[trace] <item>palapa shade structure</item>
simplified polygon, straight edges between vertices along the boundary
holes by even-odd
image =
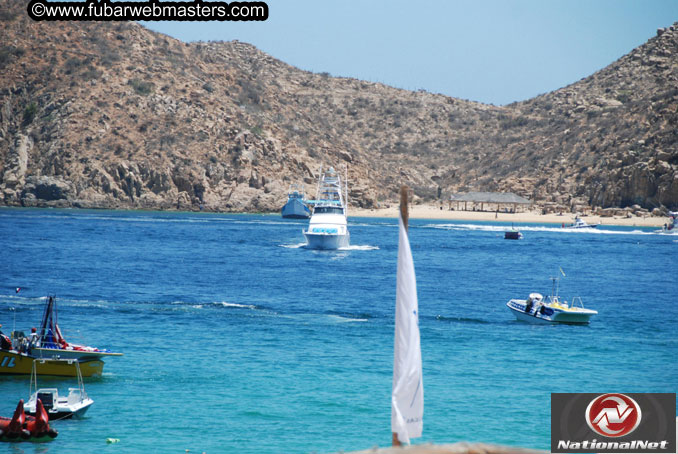
[[[455,210],[461,210],[468,211],[470,209],[476,212],[476,205],[480,205],[480,211],[485,211],[485,204],[492,206],[496,209],[487,211],[499,211],[503,208],[511,207],[511,212],[516,212],[519,206],[522,208],[531,205],[531,201],[525,198],[512,193],[484,192],[470,192],[466,193],[459,193],[451,195],[449,201],[449,208],[452,209],[453,205]]]

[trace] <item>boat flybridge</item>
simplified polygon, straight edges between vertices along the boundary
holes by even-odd
[[[582,301],[580,297],[573,297],[570,303],[558,296],[557,284],[558,278],[552,278],[553,282],[553,288],[552,293],[546,301],[541,293],[531,293],[526,300],[520,299],[511,299],[507,304],[508,309],[516,316],[517,320],[533,323],[562,324],[588,324],[591,317],[599,313],[594,310],[584,308]]]
[[[340,177],[331,166],[324,174],[321,166],[316,199],[308,202],[314,206],[307,230],[303,231],[309,248],[318,249],[333,250],[348,247],[350,242],[350,235],[348,230],[346,213],[347,205],[347,184],[345,180],[343,187]]]

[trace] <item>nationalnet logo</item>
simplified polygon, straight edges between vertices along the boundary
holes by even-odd
[[[642,412],[640,407],[635,400],[624,394],[604,394],[592,400],[589,404],[586,410],[586,422],[591,429],[600,435],[608,437],[621,437],[631,433],[637,428],[641,420]]]
[[[551,399],[551,452],[558,453],[596,452],[601,453],[676,453],[676,424],[675,420],[676,398],[675,393],[634,393],[624,394],[618,393],[596,394],[583,393],[579,394],[563,393],[553,393]]]

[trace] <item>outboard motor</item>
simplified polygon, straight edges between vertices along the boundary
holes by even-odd
[[[538,303],[543,301],[543,295],[539,293],[530,293],[529,298],[527,299],[532,300],[533,303]]]
[[[51,393],[38,393],[37,398],[41,401],[44,408],[44,409],[48,411],[52,409],[54,404],[53,399],[53,394]]]

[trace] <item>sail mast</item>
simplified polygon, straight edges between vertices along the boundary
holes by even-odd
[[[409,216],[408,207],[408,187],[404,185],[400,189],[400,217],[402,221],[405,230],[408,231],[408,220]],[[394,431],[392,434],[392,446],[401,446],[402,444],[398,438],[398,434]]]
[[[42,319],[39,335],[39,339],[42,341],[47,333],[47,329],[49,328],[50,324],[49,320],[50,320],[52,314],[53,308],[52,309],[53,303],[53,296],[48,296],[48,302],[45,306]]]
[[[407,231],[408,219],[408,210],[407,203],[409,189],[405,185],[401,189],[401,210],[399,222],[399,238],[397,276],[393,378],[391,426],[392,426],[392,445],[397,446],[410,442],[410,438],[420,437],[423,429],[423,389],[417,294],[415,273]]]
[[[408,222],[409,214],[408,201],[409,189],[407,186],[403,185],[400,190],[400,213],[404,227],[407,232],[408,229]]]

